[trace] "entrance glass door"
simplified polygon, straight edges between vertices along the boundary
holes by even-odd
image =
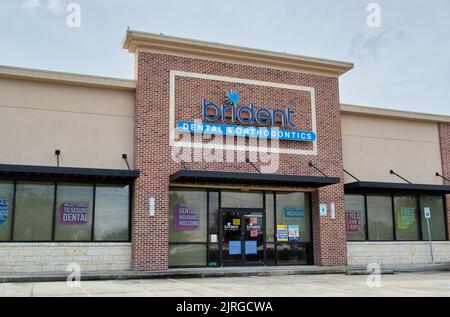
[[[221,222],[221,265],[260,265],[264,264],[265,252],[264,235],[265,231],[264,224],[264,210],[242,209],[243,210],[222,209],[220,218]]]

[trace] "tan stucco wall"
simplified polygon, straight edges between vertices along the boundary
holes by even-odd
[[[433,122],[376,117],[343,113],[342,118],[343,148],[344,168],[362,181],[373,181],[403,183],[403,181],[394,175],[389,174],[391,168],[413,183],[432,184],[442,184],[442,179],[435,176],[435,172],[442,172],[438,124]],[[345,182],[354,182],[354,180],[346,175]]]
[[[134,123],[134,91],[105,88],[91,87],[0,78],[0,164],[16,164],[54,166],[57,162],[53,150],[60,149],[62,153],[60,158],[62,167],[76,167],[125,169],[126,165],[121,157],[122,153],[128,153],[130,165],[133,161]]]

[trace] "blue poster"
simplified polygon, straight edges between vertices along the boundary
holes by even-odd
[[[257,255],[257,241],[245,241],[245,254],[248,255]]]
[[[304,218],[304,208],[300,206],[289,206],[284,208],[284,218],[291,219],[299,219]]]
[[[8,218],[8,200],[2,199],[0,199],[0,224],[3,224]]]
[[[241,248],[241,241],[229,241],[229,255],[240,255],[242,253]]]
[[[289,225],[288,228],[288,233],[289,241],[299,241],[300,237],[300,229],[299,225]]]

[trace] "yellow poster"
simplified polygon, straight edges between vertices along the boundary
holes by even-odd
[[[237,219],[233,219],[233,225],[238,226],[240,226],[240,219],[239,218]]]
[[[288,230],[288,226],[286,225],[277,225],[277,241],[280,242],[287,242],[289,241]]]

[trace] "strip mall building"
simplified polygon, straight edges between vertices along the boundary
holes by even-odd
[[[6,67],[0,69],[0,272],[64,272],[69,263],[79,263],[83,270],[163,270],[173,267],[209,267],[259,265],[344,265],[430,263],[429,232],[432,238],[435,262],[450,262],[450,244],[448,237],[450,187],[445,179],[450,176],[450,117],[340,104],[338,77],[351,70],[353,64],[129,31],[123,47],[135,56],[135,81]]]

